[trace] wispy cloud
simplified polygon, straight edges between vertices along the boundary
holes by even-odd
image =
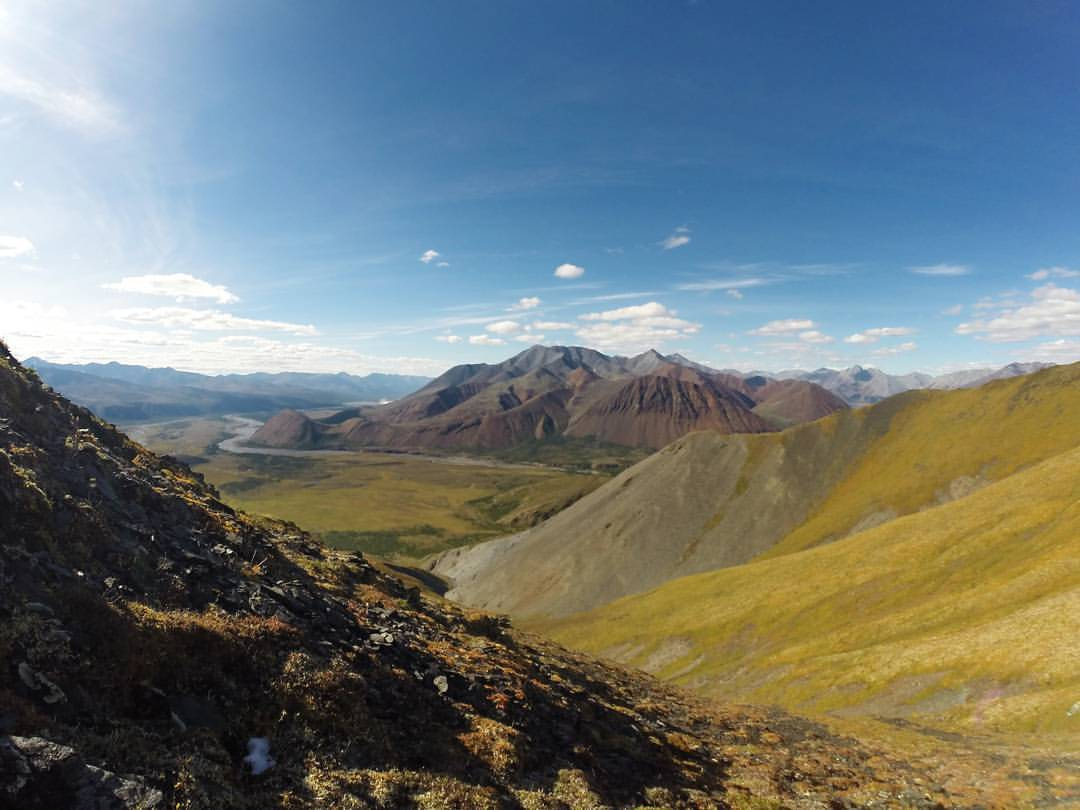
[[[314,326],[269,320],[250,319],[236,316],[230,313],[212,310],[200,310],[178,307],[156,307],[154,308],[134,308],[114,310],[109,313],[112,318],[123,323],[205,331],[279,331],[299,335],[312,336],[318,333]]]
[[[25,186],[24,182],[18,179],[12,180],[12,186],[15,191],[20,192],[24,190]]]
[[[581,266],[569,263],[563,263],[554,269],[553,276],[563,279],[576,279],[582,277],[585,273],[585,268]]]
[[[876,343],[880,338],[885,337],[906,336],[914,333],[916,331],[909,327],[878,327],[864,330],[860,332],[850,335],[844,338],[844,343],[855,344]]]
[[[35,255],[35,248],[33,243],[28,238],[10,235],[0,235],[0,259],[11,259]]]
[[[468,340],[471,345],[496,346],[506,345],[503,339],[484,334],[479,335],[470,336]]]
[[[212,300],[220,304],[238,303],[239,298],[222,285],[216,285],[185,273],[174,274],[153,274],[125,277],[118,282],[102,284],[103,288],[126,293],[173,298],[178,301],[201,299]]]
[[[739,289],[735,288],[730,288],[725,291],[728,296],[737,300],[741,300],[744,298],[744,294]]]
[[[419,257],[419,261],[425,264],[429,264],[439,258],[441,254],[437,251],[433,249],[428,249]],[[440,266],[444,266],[445,262],[440,262]]]
[[[1040,269],[1026,276],[1028,278],[1037,281],[1042,281],[1053,278],[1075,278],[1080,277],[1080,270],[1075,270],[1059,266]]]
[[[569,330],[575,328],[575,324],[566,322],[550,321],[536,321],[531,324],[531,327],[536,330],[555,331],[560,331]]]
[[[653,296],[657,295],[657,291],[642,291],[640,292],[633,292],[619,293],[591,296],[579,299],[573,302],[576,305],[581,305],[593,303],[600,303],[609,301],[626,300]]]
[[[970,266],[966,265],[941,263],[941,264],[918,266],[912,266],[907,269],[913,273],[926,276],[949,277],[954,277],[968,275],[972,272]]]
[[[873,354],[877,356],[890,356],[915,351],[918,347],[916,343],[912,341],[893,346],[874,350]]]
[[[816,325],[815,322],[809,319],[783,319],[771,321],[755,329],[749,331],[749,334],[760,336],[771,336],[795,333],[814,329]]]
[[[675,285],[675,289],[682,291],[704,292],[738,290],[761,286],[769,284],[771,280],[761,277],[750,277],[752,278],[728,279],[717,279],[682,283]]]
[[[119,114],[115,107],[92,88],[75,84],[61,85],[39,76],[30,75],[19,70],[13,65],[0,63],[0,93],[16,100],[43,114],[60,125],[78,130],[87,135],[98,136],[114,135],[123,131]]]
[[[676,230],[660,242],[664,250],[670,250],[678,248],[688,244],[691,240],[689,227],[681,226],[674,229]]]
[[[448,335],[440,335],[436,336],[435,340],[449,344],[457,344],[461,342],[462,338],[457,335],[452,334]]]
[[[509,309],[513,311],[521,311],[533,309],[539,307],[541,303],[541,298],[534,296],[529,297],[524,297],[510,307]]]
[[[816,344],[825,344],[834,342],[834,338],[817,330],[809,330],[798,333],[799,340],[805,343]]]

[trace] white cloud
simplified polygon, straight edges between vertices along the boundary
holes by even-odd
[[[564,263],[555,268],[553,276],[563,279],[574,279],[579,278],[585,274],[585,268],[569,263]]]
[[[486,330],[495,334],[504,335],[514,334],[521,331],[522,327],[519,322],[510,320],[504,320],[491,323],[486,326]]]
[[[438,258],[441,254],[437,251],[432,249],[428,249],[419,257],[419,261],[426,264],[429,264]]]
[[[681,226],[659,243],[666,250],[671,250],[688,244],[691,240],[689,227]]]
[[[625,307],[594,313],[585,314],[580,316],[581,320],[596,321],[613,321],[630,319],[653,318],[660,318],[672,316],[676,314],[665,306],[655,301],[644,304]]]
[[[567,330],[575,328],[575,324],[566,322],[548,321],[536,321],[531,324],[531,328],[538,330],[556,331]]]
[[[533,296],[535,297],[522,297],[517,303],[512,305],[509,309],[518,311],[534,309],[541,304],[541,298]]]
[[[450,263],[446,261],[441,261],[437,262],[436,267],[441,268],[445,268],[450,266]]]
[[[744,298],[744,294],[738,289],[734,288],[728,288],[725,293],[730,297],[737,300],[741,300]]]
[[[895,346],[879,348],[872,353],[878,356],[885,356],[898,354],[913,351],[918,348],[916,342],[906,342]]]
[[[317,334],[315,326],[268,320],[259,320],[240,317],[225,312],[210,310],[198,310],[179,307],[157,307],[155,308],[137,308],[114,310],[109,313],[114,319],[128,324],[151,325],[176,329],[188,329],[202,331],[279,331],[299,335],[311,336]]]
[[[799,333],[798,337],[802,341],[806,343],[818,344],[831,343],[834,339],[830,336],[824,334],[816,330],[808,330]]]
[[[32,242],[28,238],[9,235],[0,235],[0,259],[9,259],[35,255],[35,248]]]
[[[24,190],[25,186],[24,182],[18,179],[12,180],[12,186],[16,192],[21,192]]]
[[[812,330],[816,325],[814,321],[807,319],[784,319],[771,321],[749,332],[749,334],[762,336],[777,335],[800,332],[807,330]]]
[[[513,340],[524,343],[537,344],[543,342],[545,338],[544,334],[532,332],[529,332],[515,336]]]
[[[908,268],[910,272],[922,275],[931,276],[961,276],[970,274],[971,270],[969,266],[965,265],[947,264],[943,263],[941,264],[922,266],[913,266]]]
[[[1026,276],[1028,278],[1037,281],[1043,281],[1052,278],[1075,278],[1080,277],[1080,270],[1074,270],[1059,266],[1040,269]]]
[[[459,335],[442,335],[436,336],[435,340],[449,344],[456,344],[461,343],[462,339]]]
[[[942,310],[942,315],[956,316],[962,314],[964,309],[964,305],[958,304]]]
[[[1014,354],[1027,360],[1033,360],[1047,362],[1064,363],[1080,361],[1080,340],[1068,340],[1063,338],[1055,341],[1051,341],[1039,344],[1032,349],[1026,349],[1021,352],[1015,352]]]
[[[881,327],[877,328],[871,328],[844,338],[844,342],[852,344],[856,344],[873,343],[883,337],[906,336],[915,333],[914,329],[907,327]]]
[[[496,346],[505,345],[505,341],[500,338],[496,338],[485,334],[481,334],[479,335],[474,335],[469,337],[469,343],[473,345]]]
[[[993,342],[1012,342],[1047,336],[1069,336],[1080,335],[1080,292],[1050,283],[1035,289],[1031,294],[1030,302],[1001,309],[995,316],[987,320],[976,320],[959,324],[954,331],[958,334],[971,335]]]
[[[202,299],[213,300],[220,304],[236,303],[240,299],[222,285],[215,285],[186,273],[174,274],[151,274],[140,276],[124,277],[118,282],[103,284],[104,288],[120,292],[173,298],[178,301],[193,299]]]
[[[677,317],[678,313],[657,302],[649,303],[582,315],[580,319],[591,323],[577,329],[576,335],[592,346],[629,351],[638,351],[670,341],[692,336],[700,330],[700,325]]]

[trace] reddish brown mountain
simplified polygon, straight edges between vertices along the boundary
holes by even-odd
[[[694,430],[712,430],[727,433],[762,432],[817,418],[847,405],[820,387],[801,381],[774,381],[759,377],[746,380],[736,375],[719,373],[675,355],[668,358],[653,350],[631,358],[608,356],[587,348],[535,346],[499,364],[474,364],[454,367],[413,395],[386,406],[348,410],[317,422],[291,410],[273,417],[253,436],[253,442],[264,446],[298,448],[323,447],[351,448],[382,447],[401,449],[503,449],[554,436],[593,437],[609,443],[658,448]]]

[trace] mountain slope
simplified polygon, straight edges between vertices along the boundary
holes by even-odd
[[[887,715],[983,729],[1079,733],[1074,703],[1080,691],[1080,456],[1080,449],[1073,449],[1014,474],[963,499],[904,517],[826,546],[670,582],[650,593],[621,600],[589,613],[542,625],[560,641],[632,663],[715,695],[774,703],[806,710]]]
[[[227,507],[189,468],[148,452],[90,414],[47,391],[0,346],[0,660],[10,663],[0,674],[0,808],[92,807],[277,808],[338,807],[818,807],[840,800],[859,805],[890,795],[901,806],[984,805],[995,796],[1032,797],[1043,788],[984,777],[985,756],[927,769],[778,711],[721,711],[691,700],[643,676],[606,667],[516,632],[499,620],[426,599],[381,574],[358,555],[326,550],[292,525],[255,520]]]
[[[382,408],[352,409],[311,425],[318,446],[353,449],[367,447],[505,450],[533,440],[562,436],[656,449],[693,430],[715,430],[722,433],[763,432],[789,423],[818,418],[846,406],[841,400],[805,380],[764,387],[759,395],[740,378],[718,373],[674,355],[671,359],[651,350],[635,357],[611,357],[583,347],[535,346],[501,363],[456,366],[412,395]],[[251,442],[270,447],[294,447],[283,440],[295,430],[295,416],[272,417]]]
[[[613,599],[654,588],[669,579],[810,548],[965,494],[1080,444],[1080,363],[958,391],[912,391],[866,408],[846,411],[775,434],[727,436],[693,433],[631,468],[541,526],[519,534],[446,554],[431,563],[433,570],[453,581],[450,596],[463,602],[520,616],[561,616],[597,607]]]

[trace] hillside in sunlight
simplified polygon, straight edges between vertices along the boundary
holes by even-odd
[[[1020,731],[1080,735],[1080,449],[1073,449],[990,485],[965,498],[903,517],[835,542],[718,571],[674,580],[648,593],[619,600],[596,611],[538,625],[562,643],[620,660],[717,696],[777,704],[806,711],[891,716],[975,730]]]

